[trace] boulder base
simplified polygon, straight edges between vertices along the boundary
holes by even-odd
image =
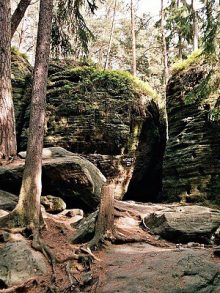
[[[205,243],[209,243],[213,234],[217,230],[220,225],[220,211],[212,209],[205,207],[199,206],[193,205],[195,206],[178,206],[171,209],[165,209],[161,211],[154,212],[144,218],[144,224],[153,232],[161,236],[166,239],[178,243],[176,242],[186,243],[190,241],[195,241]]]
[[[0,279],[1,289],[3,289],[23,282],[37,275],[41,275],[46,273],[48,269],[46,262],[42,254],[32,249],[31,248],[26,241],[16,241],[18,242],[8,243],[0,249]]]

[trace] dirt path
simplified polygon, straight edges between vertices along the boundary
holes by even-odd
[[[134,244],[113,245],[102,255],[103,263],[102,273],[103,278],[95,292],[106,293],[145,293],[178,293],[176,292],[195,293],[199,292],[204,293],[212,292],[215,293],[220,292],[220,260],[213,257],[211,250],[203,249],[169,249],[155,247],[145,243],[132,243]]]

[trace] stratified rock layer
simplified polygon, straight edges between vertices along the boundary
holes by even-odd
[[[62,63],[50,65],[47,98],[47,114],[45,126],[45,138],[44,143],[45,147],[60,146],[72,152],[82,154],[100,168],[103,174],[115,184],[115,196],[121,199],[128,190],[126,198],[142,201],[155,201],[162,188],[162,160],[165,142],[165,137],[157,102],[155,103],[156,95],[149,86],[136,79],[127,73],[118,71],[104,71],[90,66],[76,67]],[[16,108],[18,139],[18,150],[26,150],[30,108],[30,91],[29,84],[23,86],[23,96],[14,95]],[[14,92],[16,92],[16,84],[14,84]]]
[[[179,72],[173,75],[168,84],[167,91],[167,105],[169,128],[169,139],[166,150],[164,162],[163,177],[163,186],[165,198],[171,201],[180,200],[190,202],[198,202],[205,201],[220,204],[220,124],[218,120],[219,107],[220,101],[217,93],[218,89],[209,88],[210,78],[210,70],[207,64],[200,62],[200,63],[192,65],[187,69]]]
[[[63,157],[53,157],[43,160],[42,177],[42,195],[46,195],[50,194],[61,197],[67,203],[68,207],[79,207],[90,211],[95,209],[100,202],[100,198],[102,186],[106,180],[105,178],[95,165],[83,158],[70,153],[71,155]],[[2,189],[18,195],[20,190],[24,165],[24,159],[23,161],[10,164],[0,168],[0,185]]]

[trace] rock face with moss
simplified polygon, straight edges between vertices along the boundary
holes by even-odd
[[[12,78],[13,94],[13,98],[15,109],[17,138],[18,144],[19,146],[20,142],[21,134],[23,126],[25,113],[30,101],[31,89],[31,78],[32,68],[24,54],[22,54],[16,50],[17,49],[12,48],[12,56],[11,54],[12,62]]]
[[[206,63],[201,56],[190,56],[192,57],[176,68],[174,73],[169,82],[167,89],[167,103],[169,127],[169,140],[167,146],[164,163],[164,178],[163,183],[165,196],[169,201],[180,200],[190,202],[202,202],[206,201],[214,203],[220,204],[220,127],[219,118],[220,112],[219,83],[219,68],[212,69],[209,64]]]
[[[73,68],[71,65],[54,64],[50,66],[47,99],[47,115],[45,129],[45,147],[60,146],[72,152],[82,154],[99,168],[106,177],[115,183],[116,196],[120,198],[128,191],[127,198],[145,201],[154,200],[161,189],[161,170],[164,145],[164,138],[159,111],[156,100],[156,93],[146,84],[141,82],[127,73],[119,71],[107,71],[87,66]],[[16,107],[17,117],[23,117],[18,121],[19,131],[19,150],[26,150],[30,105],[24,96],[23,107]],[[139,187],[138,193],[134,190]]]

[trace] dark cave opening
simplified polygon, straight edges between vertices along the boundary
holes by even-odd
[[[150,115],[144,122],[142,128],[139,139],[139,142],[136,153],[136,160],[133,175],[131,180],[129,184],[127,192],[124,197],[124,200],[132,200],[142,202],[161,202],[163,197],[162,190],[162,177],[163,159],[165,150],[166,142],[166,132],[165,123],[160,121],[160,118],[156,115]],[[149,109],[151,114],[156,112]]]

